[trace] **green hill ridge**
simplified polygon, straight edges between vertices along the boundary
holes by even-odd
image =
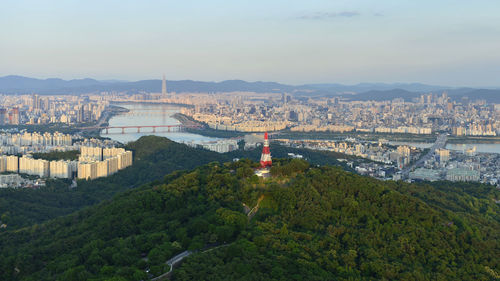
[[[145,136],[134,142],[129,143],[126,147],[127,150],[132,150],[134,155],[134,161],[133,165],[111,176],[89,181],[79,179],[77,188],[69,189],[69,182],[62,180],[49,180],[46,187],[38,190],[26,189],[15,190],[11,189],[0,189],[0,220],[11,228],[16,228],[28,226],[71,213],[80,209],[111,198],[116,194],[152,181],[161,179],[167,174],[177,170],[193,169],[198,166],[214,161],[227,161],[228,158],[218,153],[209,151],[192,148],[182,144],[176,143],[166,138],[153,136]]]
[[[22,229],[0,233],[0,280],[146,280],[169,271],[165,261],[184,250],[199,250],[188,257],[173,271],[172,280],[496,280],[500,271],[500,249],[498,240],[500,231],[499,207],[493,199],[499,197],[499,191],[490,186],[465,184],[455,185],[444,182],[433,185],[416,185],[397,182],[384,182],[360,176],[329,166],[311,166],[308,162],[296,159],[275,161],[271,178],[263,179],[252,175],[257,163],[247,160],[225,163],[213,162],[190,171],[173,172],[159,181],[126,191],[97,205],[48,222]],[[248,209],[256,206],[258,201],[260,206],[252,217],[247,215]]]
[[[8,225],[7,230],[29,226],[62,216],[111,198],[116,194],[144,184],[162,179],[166,174],[179,170],[188,170],[212,162],[224,162],[231,161],[235,158],[247,158],[256,161],[261,157],[259,149],[247,151],[239,150],[222,154],[177,143],[163,137],[153,136],[144,136],[139,139],[126,145],[125,149],[133,151],[134,157],[133,165],[111,176],[90,181],[80,180],[77,188],[68,189],[70,182],[62,180],[49,180],[46,187],[38,190],[26,189],[0,189],[0,221]],[[273,144],[273,155],[280,157],[286,157],[289,152],[303,154],[312,164],[340,164],[337,160],[338,154],[329,152],[319,152],[303,149],[295,149]],[[44,155],[40,154],[36,156],[48,158],[53,157],[53,154]]]

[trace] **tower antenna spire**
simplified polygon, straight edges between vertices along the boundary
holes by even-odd
[[[272,162],[270,150],[269,145],[268,134],[269,133],[265,132],[264,137],[264,143],[262,152],[260,162],[262,168],[270,167],[272,166]]]

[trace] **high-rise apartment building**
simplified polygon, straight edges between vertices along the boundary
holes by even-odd
[[[439,159],[440,163],[447,162],[450,158],[450,151],[446,149],[438,149],[437,148],[436,153],[439,157]]]
[[[82,146],[80,149],[80,154],[79,161],[85,162],[100,161],[103,159],[103,149],[100,147],[96,147]]]
[[[39,159],[34,159],[25,155],[23,157],[19,158],[19,173],[22,173],[30,175],[36,175],[40,177],[48,177],[50,172],[49,163],[47,160]]]
[[[4,108],[0,108],[0,125],[4,125],[6,120],[7,114],[7,110]]]
[[[162,95],[165,96],[167,94],[166,81],[165,75],[163,75],[162,80]]]
[[[127,151],[122,148],[106,148],[98,150],[93,147],[81,147],[81,155],[78,164],[78,179],[93,179],[101,177],[105,177],[113,174],[120,170],[132,165],[132,151]]]
[[[14,155],[11,155],[7,156],[2,156],[6,158],[6,171],[9,172],[13,172],[17,173],[18,172],[19,164],[19,157]]]
[[[50,177],[55,178],[71,178],[73,173],[72,165],[71,161],[60,160],[58,161],[50,161]]]
[[[85,162],[79,162],[78,165],[78,178],[81,179],[88,179],[86,180],[98,178],[97,177],[97,170],[98,166],[97,162],[89,162],[91,163]]]

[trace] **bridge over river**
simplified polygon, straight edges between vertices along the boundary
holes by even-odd
[[[437,149],[443,148],[446,146],[447,138],[447,134],[442,133],[438,136],[435,142],[429,150],[428,153],[423,156],[419,159],[412,165],[402,170],[401,172],[404,178],[408,178],[410,171],[411,171],[421,166],[424,162],[432,157],[434,153]]]
[[[138,125],[116,126],[104,126],[84,127],[79,129],[84,130],[96,130],[105,131],[105,134],[116,133],[126,134],[127,133],[135,133],[148,132],[155,133],[162,129],[167,130],[167,132],[175,132],[184,131],[184,129],[189,128],[199,129],[202,126],[198,125],[174,124],[176,125]]]

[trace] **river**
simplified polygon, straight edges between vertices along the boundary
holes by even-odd
[[[171,116],[181,111],[181,106],[162,104],[142,104],[132,103],[130,104],[115,104],[118,106],[129,109],[128,113],[113,116],[109,121],[109,126],[136,126],[141,125],[145,126],[160,125],[177,125],[181,123]],[[111,129],[107,135],[104,129],[101,133],[101,137],[108,137],[114,140],[124,143],[136,140],[142,136],[147,135],[153,135],[166,137],[177,142],[188,142],[199,143],[218,140],[213,138],[191,133],[177,131],[173,127],[169,133],[167,128],[157,128],[156,132],[152,132],[152,128],[143,128],[139,134],[136,128],[128,128],[123,135],[120,129]]]
[[[108,125],[112,126],[165,125],[176,125],[181,123],[171,116],[180,111],[182,107],[176,105],[160,104],[145,104],[131,103],[129,104],[117,104],[117,105],[128,109],[129,113],[113,116],[110,120]],[[157,128],[157,131],[153,133],[151,128],[143,128],[141,132],[137,133],[137,129],[129,128],[124,135],[119,128],[110,130],[108,134],[101,132],[101,136],[110,138],[117,141],[124,143],[136,140],[142,136],[147,135],[154,135],[166,137],[177,142],[188,142],[199,143],[218,140],[213,138],[191,133],[174,131],[168,133],[166,128]],[[500,153],[500,143],[478,143],[456,144],[448,143],[445,148],[460,151],[476,146],[477,153]],[[406,142],[390,141],[389,143],[393,145],[408,145],[423,148],[427,148],[431,147],[433,143],[415,142]]]

